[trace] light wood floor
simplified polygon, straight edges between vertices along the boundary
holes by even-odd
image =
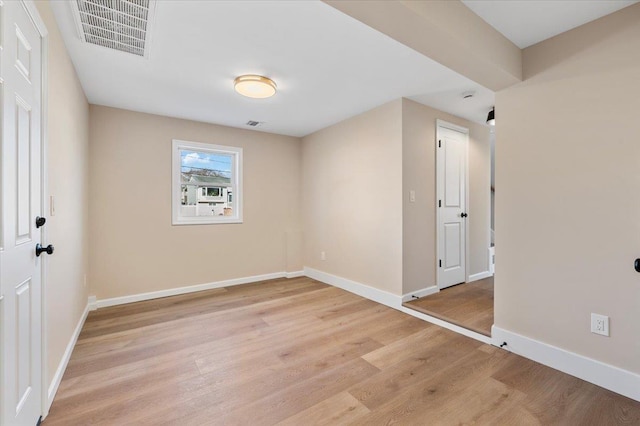
[[[444,320],[490,337],[494,318],[494,289],[493,276],[485,279],[453,286],[442,290],[438,293],[405,303],[405,306],[418,311]]]
[[[450,425],[465,424],[500,425],[595,425],[640,424],[639,403],[492,346],[481,343],[346,292],[306,278],[269,281],[102,309],[89,314],[45,425],[248,425],[383,424]]]

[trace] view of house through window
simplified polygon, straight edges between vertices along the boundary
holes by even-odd
[[[174,141],[174,184],[179,177],[179,204],[174,201],[174,224],[191,223],[203,223],[236,222],[241,221],[239,206],[234,205],[235,200],[239,199],[236,193],[239,189],[238,185],[241,156],[241,150],[236,148],[178,141]]]
[[[233,216],[233,207],[228,198],[234,192],[231,183],[231,172],[232,156],[227,155],[187,150],[180,150],[181,164],[181,216]]]

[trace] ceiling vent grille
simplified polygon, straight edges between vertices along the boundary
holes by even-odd
[[[153,14],[155,4],[155,0],[76,0],[73,4],[74,15],[80,36],[84,42],[144,57],[148,57],[148,38],[150,27],[150,18]]]

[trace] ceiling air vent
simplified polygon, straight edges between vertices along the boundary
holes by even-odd
[[[246,125],[249,126],[253,127],[257,127],[262,124],[262,122],[249,120],[249,121],[246,122]]]
[[[77,0],[71,3],[75,19],[81,39],[85,42],[104,47],[144,57],[148,56],[148,47],[150,24],[150,19],[153,15],[156,0]]]

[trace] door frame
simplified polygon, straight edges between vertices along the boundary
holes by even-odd
[[[436,123],[436,130],[435,147],[436,151],[435,166],[435,181],[436,187],[434,204],[436,211],[436,257],[435,261],[436,267],[436,286],[440,291],[441,275],[441,269],[438,264],[440,257],[440,232],[441,210],[438,206],[438,201],[444,195],[440,193],[439,186],[439,171],[441,167],[438,152],[438,142],[440,139],[440,129],[444,128],[462,133],[466,136],[464,153],[465,157],[464,161],[465,173],[465,211],[469,212],[469,146],[469,129],[437,118]],[[465,260],[464,264],[465,268],[465,282],[469,282],[469,227],[468,220],[465,224]]]
[[[41,157],[40,161],[41,173],[41,212],[41,216],[49,216],[49,207],[47,178],[48,174],[47,160],[48,154],[48,73],[49,35],[45,24],[33,0],[20,0],[41,38],[41,101],[40,109],[41,121],[40,125]],[[41,415],[43,420],[48,413],[50,405],[49,397],[47,344],[48,340],[47,331],[47,306],[46,302],[47,288],[46,284],[48,257],[44,257],[41,266],[41,371]],[[41,227],[41,241],[47,241],[47,227]]]

